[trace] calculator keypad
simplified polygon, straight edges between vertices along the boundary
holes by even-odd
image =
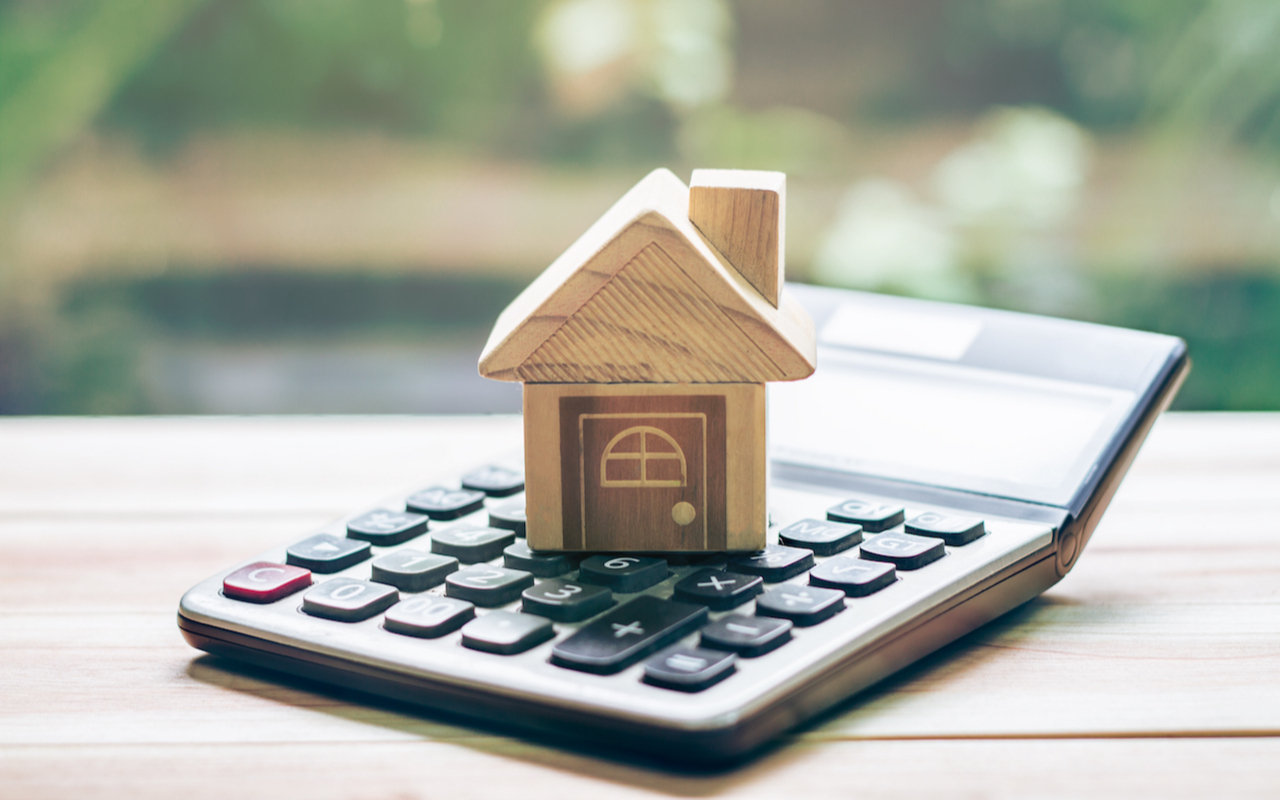
[[[376,509],[350,519],[345,536],[319,533],[286,548],[286,564],[258,561],[225,576],[223,596],[253,603],[273,603],[305,589],[299,608],[323,625],[360,622],[382,614],[380,627],[392,635],[460,644],[481,657],[516,656],[550,642],[541,663],[608,677],[638,665],[631,679],[665,691],[703,692],[741,671],[736,659],[767,659],[804,635],[798,627],[821,631],[824,622],[907,579],[899,572],[925,569],[953,548],[966,545],[989,533],[983,520],[931,511],[916,512],[908,522],[903,507],[854,498],[826,509],[826,519],[791,517],[776,528],[776,543],[754,553],[645,555],[533,552],[524,540],[524,504],[521,473],[489,467],[465,476],[462,489],[435,487],[408,497],[405,512]],[[428,521],[465,518],[457,524],[430,529]]]

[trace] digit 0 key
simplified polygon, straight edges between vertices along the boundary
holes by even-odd
[[[312,615],[347,622],[354,622],[366,619],[386,609],[398,601],[399,595],[395,589],[387,585],[343,577],[335,577],[317,585],[303,596],[303,611]]]
[[[599,674],[612,674],[625,669],[656,650],[669,644],[695,629],[707,619],[708,612],[705,607],[661,599],[650,595],[641,595],[594,620],[552,649],[552,664]]]

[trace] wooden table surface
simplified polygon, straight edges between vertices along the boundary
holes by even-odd
[[[1280,796],[1280,415],[1247,415],[1167,415],[1159,424],[1075,571],[1041,598],[961,640],[739,769],[708,774],[671,772],[641,762],[621,763],[410,714],[205,656],[184,644],[175,625],[176,604],[187,587],[228,565],[395,491],[453,475],[517,442],[521,423],[510,417],[0,419],[0,797],[551,798],[565,800],[605,796],[854,797],[1211,797]]]

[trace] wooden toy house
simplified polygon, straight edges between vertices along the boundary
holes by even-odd
[[[778,172],[695,170],[691,189],[665,168],[643,178],[502,312],[480,359],[481,376],[524,383],[527,541],[533,549],[611,551],[681,551],[754,550],[764,547],[766,466],[765,382],[806,378],[816,368],[813,324],[801,307],[782,292],[786,177]]]

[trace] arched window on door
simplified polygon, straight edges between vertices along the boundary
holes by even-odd
[[[684,453],[675,440],[665,432],[653,426],[634,426],[615,435],[606,446],[600,462],[600,487],[639,487],[648,488],[681,487],[687,485],[687,467]]]

